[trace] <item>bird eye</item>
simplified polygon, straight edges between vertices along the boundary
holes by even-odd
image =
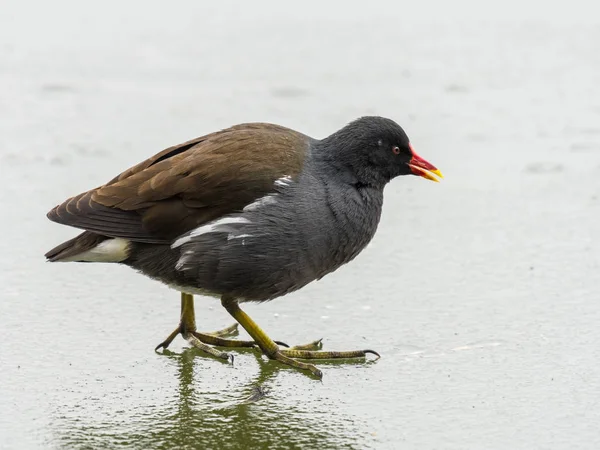
[[[393,153],[397,155],[400,154],[400,148],[396,146],[392,148]]]

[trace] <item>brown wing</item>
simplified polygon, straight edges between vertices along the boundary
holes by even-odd
[[[239,125],[174,146],[127,170],[106,184],[67,200],[49,212],[47,217],[56,222],[112,237],[120,237],[140,242],[169,243],[176,237],[202,224],[226,214],[241,210],[256,199],[273,191],[275,180],[284,176],[295,177],[300,171],[304,161],[309,138],[292,130],[276,125],[258,123]]]

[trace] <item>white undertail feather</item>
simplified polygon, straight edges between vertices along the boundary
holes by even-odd
[[[60,260],[62,262],[121,262],[128,258],[129,254],[129,241],[121,238],[115,238],[103,241],[91,249],[87,250],[83,252]]]

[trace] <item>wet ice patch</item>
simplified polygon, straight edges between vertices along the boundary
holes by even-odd
[[[455,352],[469,350],[485,348],[492,347],[496,347],[501,345],[503,344],[499,341],[480,341],[482,342],[477,342],[457,347],[451,349],[451,351]]]

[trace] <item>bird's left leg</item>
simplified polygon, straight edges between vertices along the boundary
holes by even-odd
[[[322,372],[314,365],[299,361],[295,358],[304,359],[336,359],[357,358],[366,356],[366,354],[374,354],[379,357],[377,352],[370,350],[363,350],[339,352],[333,352],[315,351],[299,349],[307,346],[300,346],[300,348],[280,349],[276,342],[271,339],[245,312],[241,310],[237,302],[233,297],[222,296],[222,304],[226,309],[242,326],[254,340],[266,356],[299,369],[309,371],[318,378],[322,378]]]

